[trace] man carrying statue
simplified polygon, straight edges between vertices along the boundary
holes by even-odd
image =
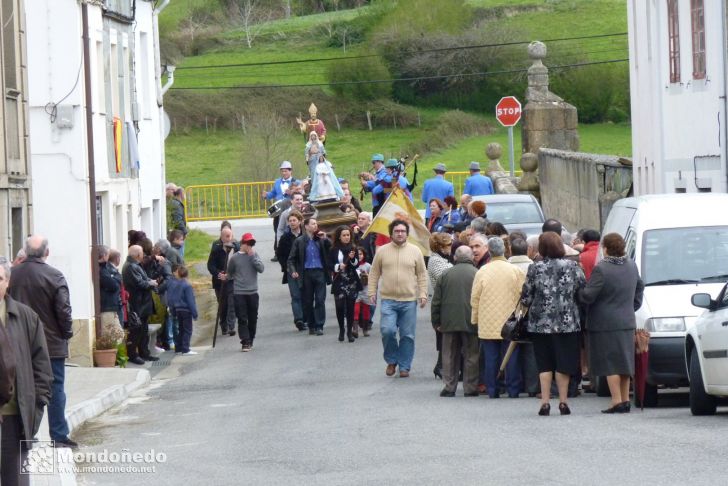
[[[326,128],[324,122],[317,118],[317,108],[313,102],[308,109],[310,117],[305,123],[300,116],[296,117],[296,120],[302,133],[307,141],[309,140],[309,135],[312,131],[316,132],[319,141],[324,145],[326,141]]]

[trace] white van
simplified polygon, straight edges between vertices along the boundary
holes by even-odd
[[[645,406],[657,405],[657,387],[661,385],[669,387],[685,386],[689,384],[685,358],[685,334],[703,310],[692,305],[691,296],[696,293],[709,293],[714,300],[728,280],[728,194],[701,193],[697,194],[672,194],[650,195],[621,199],[615,203],[608,216],[602,235],[615,232],[625,237],[627,255],[635,261],[645,284],[643,304],[636,314],[637,327],[647,329],[651,334]]]

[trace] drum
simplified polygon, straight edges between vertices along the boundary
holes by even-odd
[[[280,216],[284,211],[290,207],[292,203],[290,199],[285,198],[277,201],[267,209],[268,217],[273,218]]]

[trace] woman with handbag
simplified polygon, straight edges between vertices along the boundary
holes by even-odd
[[[571,414],[567,401],[569,378],[578,371],[580,352],[580,348],[578,335],[580,330],[578,305],[576,301],[577,293],[585,284],[584,274],[576,262],[564,259],[565,251],[560,235],[549,231],[540,235],[538,248],[543,260],[532,264],[528,270],[521,297],[522,304],[529,307],[528,320],[528,332],[533,342],[539,374],[542,395],[539,415],[545,416],[550,414],[550,390],[554,372],[555,372],[560,403],[559,408],[561,415]]]
[[[609,414],[616,413],[630,413],[629,393],[630,379],[635,370],[635,311],[641,306],[644,286],[635,263],[625,256],[625,242],[618,233],[610,233],[603,237],[602,244],[605,256],[593,269],[588,283],[579,293],[580,302],[588,305],[586,320],[587,332],[587,349],[589,349],[589,367],[593,376],[606,376],[611,396],[611,406],[601,412]]]
[[[359,261],[356,248],[352,243],[351,230],[348,226],[340,226],[335,230],[334,242],[330,254],[330,260],[333,271],[332,288],[331,292],[334,296],[336,313],[339,326],[339,341],[343,342],[346,322],[346,335],[350,343],[356,341],[353,333],[354,309],[357,296],[363,288],[357,272]]]

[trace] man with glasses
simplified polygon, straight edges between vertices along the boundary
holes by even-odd
[[[381,308],[381,330],[387,376],[393,376],[398,365],[401,378],[408,378],[414,354],[417,302],[422,309],[427,301],[428,279],[424,258],[419,248],[407,242],[409,231],[409,224],[403,220],[396,219],[389,224],[389,234],[392,241],[378,249],[372,264],[369,278],[368,291],[371,305],[376,305],[378,289],[382,297]],[[396,339],[399,331],[399,341]]]

